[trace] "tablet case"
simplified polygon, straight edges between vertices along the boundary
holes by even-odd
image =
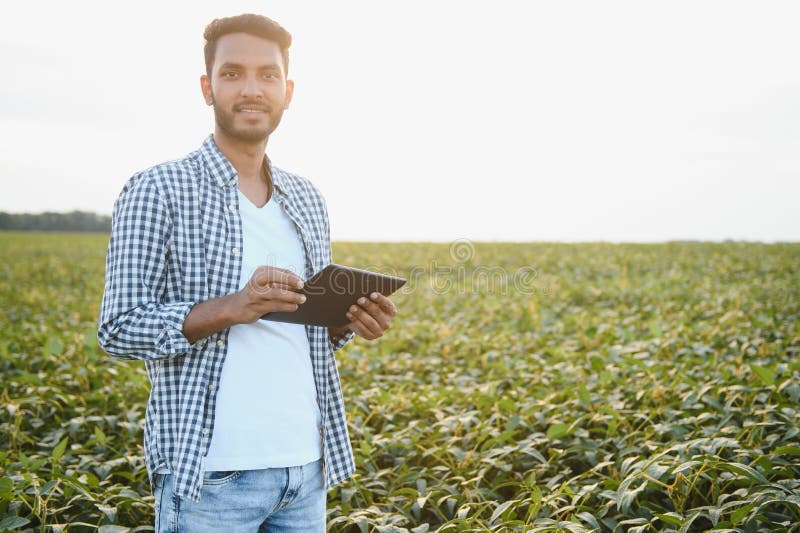
[[[406,283],[405,279],[336,264],[330,264],[305,282],[304,287],[296,291],[307,296],[307,301],[299,306],[296,312],[273,312],[265,314],[261,318],[266,320],[332,327],[344,326],[351,321],[345,316],[349,308],[361,297],[368,297],[373,292],[378,292],[387,296],[395,292]]]

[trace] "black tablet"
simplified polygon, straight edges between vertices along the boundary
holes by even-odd
[[[350,322],[346,315],[350,306],[356,303],[360,297],[368,297],[374,291],[388,296],[406,284],[406,279],[335,264],[331,264],[307,280],[303,288],[296,291],[307,296],[306,302],[299,305],[298,310],[293,312],[273,312],[265,314],[261,318],[267,320],[333,327],[343,326]]]

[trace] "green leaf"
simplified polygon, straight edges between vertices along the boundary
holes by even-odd
[[[679,533],[689,533],[692,523],[701,515],[701,511],[696,511],[686,519],[679,530]]]
[[[42,495],[47,495],[58,483],[59,485],[59,480],[55,479],[56,480],[50,480],[48,481],[40,487],[39,492]]]
[[[756,506],[755,502],[744,505],[735,511],[731,513],[731,518],[730,518],[732,526],[743,525],[742,521],[751,510]]]
[[[800,447],[796,446],[787,445],[783,446],[779,446],[775,448],[773,452],[778,455],[800,455]]]
[[[674,512],[667,513],[657,513],[653,515],[660,519],[664,524],[680,526],[683,521],[684,517],[678,513]]]
[[[65,452],[68,440],[67,436],[56,445],[51,454],[51,457],[53,464],[56,464]]]
[[[0,530],[9,530],[21,527],[27,525],[31,520],[22,517],[14,516],[7,516],[0,521]]]
[[[555,440],[567,435],[570,427],[568,424],[561,423],[557,423],[550,426],[547,431],[546,435],[549,440]]]
[[[644,525],[648,524],[648,520],[645,518],[641,517],[639,518],[635,518],[624,520],[619,522],[618,526],[627,525]]]
[[[599,532],[602,528],[597,518],[588,512],[580,512],[575,515],[595,530]]]
[[[492,515],[490,519],[490,523],[495,521],[511,506],[520,501],[521,500],[515,499],[513,500],[509,500],[500,504],[495,510]]]
[[[765,367],[760,366],[753,364],[749,364],[751,369],[765,384],[770,386],[774,386],[775,382],[774,376],[773,372],[769,369]]]
[[[99,426],[95,426],[94,433],[95,440],[101,445],[105,445],[106,440],[106,436]]]
[[[648,327],[650,332],[653,337],[661,337],[663,333],[661,328],[659,324],[654,320],[652,320],[648,323]]]
[[[13,482],[10,478],[6,477],[2,477],[0,480],[0,494],[10,493],[13,487]]]
[[[694,460],[690,460],[681,464],[674,469],[673,468],[672,474],[676,474],[692,469],[697,466],[703,463],[700,461]]]
[[[771,483],[762,474],[751,467],[740,463],[736,463],[720,461],[714,464],[717,468],[741,475],[759,483],[767,484]]]
[[[130,528],[117,525],[103,525],[98,529],[98,533],[126,533],[132,530]]]
[[[618,490],[619,496],[617,503],[617,508],[627,514],[631,509],[635,501],[636,497],[646,489],[648,481],[646,479],[637,477],[631,477],[622,482]],[[637,480],[641,482],[636,488],[629,488]]]
[[[583,403],[587,406],[591,405],[591,398],[585,385],[582,382],[578,387],[578,396]]]
[[[63,344],[58,338],[54,337],[49,337],[46,347],[46,353],[49,355],[57,356],[61,354],[63,350]]]
[[[97,329],[91,329],[86,331],[84,335],[84,347],[87,352],[95,352],[98,346],[97,335]]]

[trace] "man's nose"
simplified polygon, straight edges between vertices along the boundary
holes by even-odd
[[[263,96],[261,87],[256,77],[254,76],[248,76],[244,78],[242,87],[240,93],[242,97],[259,97]]]

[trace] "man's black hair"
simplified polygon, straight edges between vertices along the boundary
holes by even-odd
[[[206,73],[211,78],[211,70],[214,62],[217,42],[220,37],[233,33],[244,33],[269,40],[275,42],[279,46],[283,60],[285,73],[288,77],[289,49],[292,39],[291,34],[275,21],[265,16],[254,14],[244,14],[236,16],[215,19],[206,26],[204,32],[205,45],[204,49]]]

